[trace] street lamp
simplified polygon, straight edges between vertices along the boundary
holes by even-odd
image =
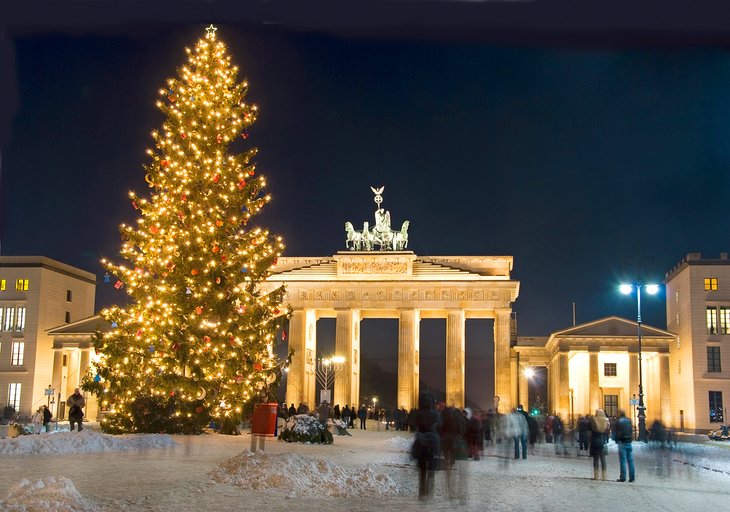
[[[654,295],[658,293],[659,289],[659,285],[655,284],[645,284],[639,282],[632,284],[621,284],[619,289],[621,293],[628,295],[636,290],[637,302],[638,347],[639,394],[638,413],[638,441],[647,442],[646,419],[644,401],[642,369],[642,357],[641,304],[641,297],[642,289],[650,295]]]

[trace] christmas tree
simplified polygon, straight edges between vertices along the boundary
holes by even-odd
[[[281,362],[272,354],[277,332],[286,316],[281,305],[283,287],[266,294],[260,288],[283,250],[282,241],[251,221],[271,199],[264,191],[265,179],[255,173],[254,148],[232,155],[232,144],[245,145],[249,128],[257,118],[257,107],[246,102],[247,81],[237,82],[238,67],[232,65],[224,43],[217,39],[213,25],[193,49],[186,49],[188,61],[160,92],[162,99],[156,104],[166,116],[161,130],[153,132],[154,148],[148,150],[145,179],[152,191],[147,199],[130,191],[130,202],[139,215],[136,226],[121,225],[123,259],[129,264],[118,265],[103,259],[109,282],[129,295],[128,306],[103,309],[101,316],[111,324],[111,330],[96,337],[95,348],[100,357],[83,387],[97,395],[103,412],[102,429],[109,433],[138,432],[198,433],[212,421],[233,429],[243,413],[275,386],[281,376]]]

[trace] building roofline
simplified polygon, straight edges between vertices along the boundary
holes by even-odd
[[[677,276],[681,271],[690,266],[711,265],[730,265],[727,252],[721,252],[718,258],[703,258],[701,253],[689,253],[669,271],[665,273],[665,284]]]
[[[78,278],[91,284],[96,284],[96,275],[92,273],[44,256],[0,256],[0,268],[43,268],[73,277]]]

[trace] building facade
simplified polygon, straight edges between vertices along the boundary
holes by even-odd
[[[721,253],[718,259],[703,258],[700,253],[690,253],[665,275],[667,328],[676,335],[676,342],[670,346],[669,364],[672,387],[672,412],[677,428],[689,431],[705,431],[718,428],[720,423],[728,423],[724,404],[730,397],[730,261],[725,253]]]
[[[23,416],[29,416],[42,405],[55,403],[54,416],[61,401],[66,399],[68,390],[53,381],[55,355],[53,347],[53,338],[48,334],[48,330],[93,315],[96,284],[96,275],[46,257],[22,256],[1,256],[0,264],[0,405],[11,407]],[[79,378],[80,361],[61,358],[60,365],[65,365],[69,377]]]

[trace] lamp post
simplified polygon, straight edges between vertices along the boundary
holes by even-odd
[[[638,441],[647,442],[646,419],[644,401],[642,367],[642,359],[641,298],[642,289],[652,296],[659,292],[659,286],[656,284],[645,284],[638,282],[633,284],[620,284],[620,290],[622,294],[629,295],[635,290],[637,299],[637,314],[638,336],[638,354],[639,388],[639,400],[637,408],[638,414]]]

